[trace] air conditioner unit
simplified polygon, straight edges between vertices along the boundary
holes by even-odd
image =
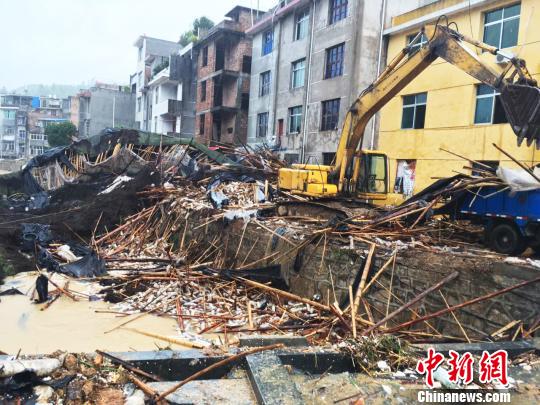
[[[511,52],[499,50],[495,58],[496,59],[496,63],[501,64],[508,62],[516,56],[511,53]]]
[[[503,64],[508,62],[509,60],[504,56],[500,54],[497,54],[495,58],[497,64]]]

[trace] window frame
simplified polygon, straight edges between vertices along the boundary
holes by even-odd
[[[409,49],[408,55],[410,56],[414,54],[420,49],[427,43],[429,42],[427,38],[424,33],[421,34],[417,43],[412,44],[412,42],[416,37],[419,33],[420,32],[416,32],[416,33],[408,35],[407,36],[406,38],[407,44],[410,48]]]
[[[328,20],[329,24],[327,25],[332,25],[338,22],[347,18],[348,16],[348,0],[329,0],[329,15]]]
[[[514,47],[518,45],[519,33],[519,26],[521,15],[521,2],[515,2],[517,3],[507,5],[488,11],[484,12],[483,31],[482,36],[482,40],[484,43],[488,43],[486,40],[486,27],[493,26],[500,23],[500,30],[498,44],[496,45],[491,45],[499,49],[504,49]],[[504,31],[504,23],[515,19],[519,19],[517,28],[516,43],[513,45],[502,48],[502,44]],[[519,5],[520,9],[518,14],[513,16],[506,17],[504,15],[505,10],[515,6]],[[493,13],[501,10],[501,18],[495,21],[492,21],[488,23],[486,21],[488,14]]]
[[[272,27],[271,29],[264,31],[262,35],[262,41],[261,52],[262,56],[268,55],[268,54],[272,53],[273,49],[273,48],[274,31]]]
[[[271,86],[271,71],[269,70],[267,71],[261,72],[259,76],[259,97],[263,97],[268,95],[270,94]],[[268,77],[268,81],[266,83],[264,80],[265,77]]]
[[[201,53],[202,60],[201,61],[201,66],[204,67],[208,66],[208,46],[204,46]]]
[[[205,113],[203,113],[199,115],[199,135],[204,135],[205,133]]]
[[[344,42],[325,49],[325,57],[324,80],[330,79],[343,76],[345,60],[345,44]],[[332,51],[336,51],[335,58],[337,59],[334,61],[330,60],[332,56]],[[334,69],[333,66],[337,66]]]
[[[341,98],[332,99],[326,100],[321,101],[321,116],[320,131],[333,131],[337,129],[339,125],[340,103]],[[335,112],[334,110],[337,102],[337,109]],[[335,125],[328,126],[335,121]],[[331,107],[329,112],[326,108]]]
[[[293,41],[298,41],[304,39],[307,35],[309,31],[309,27],[310,11],[309,7],[306,7],[295,14],[295,23],[293,37]]]
[[[263,112],[257,114],[257,121],[256,136],[259,138],[266,138],[268,132],[269,112]],[[262,130],[261,119],[264,118],[264,130]]]
[[[200,102],[205,102],[207,98],[207,80],[202,80],[201,83],[201,89],[200,98]]]
[[[300,133],[302,129],[303,107],[302,105],[299,105],[290,107],[289,106],[288,113],[287,134],[298,134]],[[291,130],[293,122],[295,122],[298,118],[300,126],[299,124],[298,130],[294,130],[294,131]],[[295,109],[299,109],[299,113],[292,113],[297,110]]]
[[[494,122],[496,105],[497,103],[497,97],[500,97],[500,92],[493,88],[485,84],[478,84],[474,87],[476,87],[475,103],[475,107],[473,119],[473,125],[496,125],[509,123],[505,112],[505,122]],[[486,99],[491,97],[491,101],[490,122],[477,122],[478,100],[481,99]],[[487,87],[492,91],[487,94],[478,94],[479,90],[483,86]]]
[[[301,58],[291,63],[291,77],[290,88],[292,89],[296,89],[301,88],[305,86],[305,82],[306,76],[305,77],[306,65],[306,58]],[[304,71],[303,72],[302,82],[301,85],[295,85],[295,80],[296,76],[300,71]],[[302,68],[296,68],[296,66],[301,63],[303,63]]]
[[[401,130],[406,130],[425,129],[425,119],[427,111],[427,92],[422,92],[418,93],[408,94],[402,96],[402,111]],[[406,108],[413,108],[413,112],[412,127],[404,127],[403,124],[404,113]],[[422,127],[416,128],[416,119],[417,109],[420,105],[425,107],[424,117],[424,121]],[[409,97],[413,95],[415,99],[413,104],[405,104],[405,97]],[[425,93],[425,102],[418,102],[416,97]]]

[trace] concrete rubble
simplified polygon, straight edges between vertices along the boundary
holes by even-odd
[[[470,222],[450,215],[458,193],[487,185],[506,185],[492,176],[456,176],[394,208],[375,209],[349,201],[311,201],[276,189],[277,170],[286,165],[267,150],[221,147],[215,149],[137,131],[108,130],[100,138],[53,152],[37,160],[21,173],[0,177],[0,188],[6,196],[0,205],[1,272],[14,266],[36,280],[35,288],[23,288],[11,274],[2,274],[8,283],[0,287],[1,307],[22,298],[33,300],[41,312],[51,313],[64,302],[99,302],[107,307],[94,310],[97,318],[105,312],[119,319],[103,334],[104,350],[89,354],[54,353],[46,360],[34,353],[7,352],[0,360],[0,394],[7,398],[39,398],[40,403],[63,401],[67,403],[139,403],[166,400],[176,402],[265,403],[267,397],[286,391],[294,403],[360,403],[369,396],[381,403],[415,403],[415,397],[405,391],[422,385],[415,368],[424,344],[511,344],[513,369],[531,374],[527,379],[514,378],[509,390],[527,399],[540,397],[535,385],[538,345],[534,339],[540,326],[540,301],[537,286],[540,276],[534,257],[511,258],[491,251],[482,244],[482,230]],[[156,360],[141,360],[123,353],[108,353],[107,337],[118,333],[151,341],[159,348],[177,351],[155,351]],[[194,350],[199,354],[185,355],[190,375],[171,374],[171,359]],[[171,326],[165,333],[136,323],[144,318],[166,320]],[[327,371],[309,364],[318,351],[331,362]],[[243,340],[256,335],[262,340],[252,348]],[[259,371],[266,367],[276,367],[273,375]],[[24,179],[22,189],[15,189],[16,179]],[[302,345],[295,348],[294,339],[302,339]],[[444,374],[437,383],[444,389]]]

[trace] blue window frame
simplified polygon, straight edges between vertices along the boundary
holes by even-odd
[[[333,24],[347,17],[348,0],[330,0],[329,7],[329,24]]]
[[[326,65],[325,74],[324,78],[327,79],[343,75],[344,53],[345,44],[342,43],[326,50]]]
[[[269,30],[263,33],[262,42],[262,54],[263,56],[268,54],[272,52],[273,48],[273,30]]]

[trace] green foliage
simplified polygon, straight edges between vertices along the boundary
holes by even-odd
[[[169,65],[169,60],[167,59],[166,58],[163,62],[155,66],[153,70],[153,76],[154,76],[162,70],[168,67]]]
[[[187,31],[181,35],[179,42],[183,47],[187,46],[189,43],[197,41],[198,38],[197,37],[193,32],[192,30],[188,31]]]
[[[45,129],[45,133],[47,136],[49,145],[52,147],[69,145],[72,141],[72,137],[77,134],[77,127],[72,123],[68,121],[54,124],[49,124]]]
[[[214,22],[208,18],[203,16],[199,18],[197,18],[193,21],[192,28],[181,35],[179,42],[182,46],[186,46],[190,43],[198,40],[198,34],[211,29],[214,25]]]

